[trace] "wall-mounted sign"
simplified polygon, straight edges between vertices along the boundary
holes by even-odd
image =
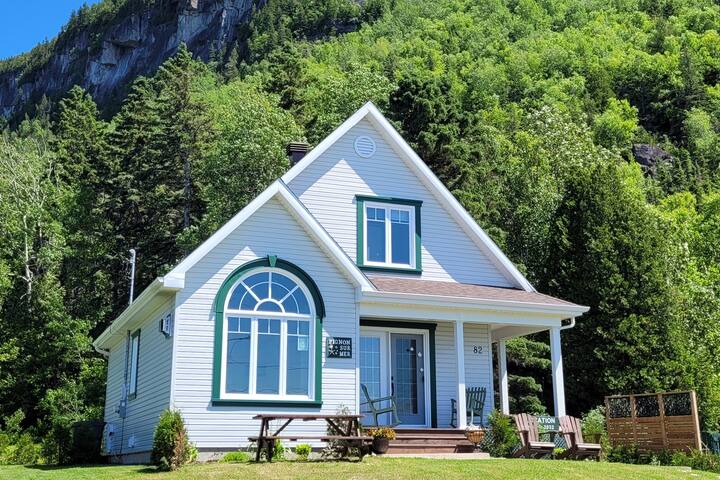
[[[352,338],[346,337],[328,337],[326,340],[326,354],[327,358],[352,358]]]

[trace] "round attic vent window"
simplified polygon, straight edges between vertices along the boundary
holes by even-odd
[[[367,136],[358,136],[354,143],[354,148],[356,152],[360,157],[367,158],[371,156],[375,153],[376,149],[376,145],[373,139]]]

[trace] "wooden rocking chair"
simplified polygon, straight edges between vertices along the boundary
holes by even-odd
[[[375,427],[379,426],[378,420],[378,416],[387,413],[391,413],[391,422],[390,427],[395,427],[401,423],[398,417],[394,395],[373,399],[371,399],[367,387],[363,384],[360,385],[366,401],[361,403],[361,407],[367,405],[369,411],[368,413],[372,415],[374,419],[374,425]],[[389,406],[384,407],[380,406],[385,402],[389,402]]]
[[[564,416],[559,418],[562,435],[564,436],[567,445],[567,449],[558,457],[561,458],[584,459],[591,458],[598,459],[601,452],[601,445],[598,443],[584,443],[580,419],[570,416]]]
[[[486,387],[468,387],[466,390],[466,415],[470,415],[470,424],[474,424],[475,415],[479,417],[480,426],[484,428],[484,422],[483,417],[486,398]],[[451,397],[451,409],[452,409],[450,425],[454,428],[456,428],[457,414],[457,400]]]
[[[513,457],[537,458],[541,458],[549,456],[553,453],[555,446],[554,442],[548,442],[540,441],[537,419],[533,416],[524,413],[513,416],[520,439],[521,445],[519,449],[513,453]]]

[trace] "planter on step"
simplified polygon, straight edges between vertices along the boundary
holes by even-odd
[[[372,445],[372,449],[373,453],[380,455],[385,454],[389,448],[389,444],[390,440],[387,438],[382,438],[378,437],[373,439]]]

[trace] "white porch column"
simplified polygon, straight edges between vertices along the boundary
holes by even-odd
[[[457,379],[458,391],[457,414],[457,427],[460,429],[465,429],[467,425],[466,409],[465,384],[464,348],[464,325],[462,321],[459,320],[455,322],[455,338],[457,357]]]
[[[498,357],[498,363],[499,391],[501,412],[506,415],[509,415],[510,411],[509,406],[509,388],[507,366],[506,340],[499,340],[498,343],[497,353]]]
[[[550,344],[551,352],[552,374],[553,393],[554,403],[554,415],[558,417],[566,415],[565,403],[563,371],[561,345],[560,329],[557,327],[550,328]]]

